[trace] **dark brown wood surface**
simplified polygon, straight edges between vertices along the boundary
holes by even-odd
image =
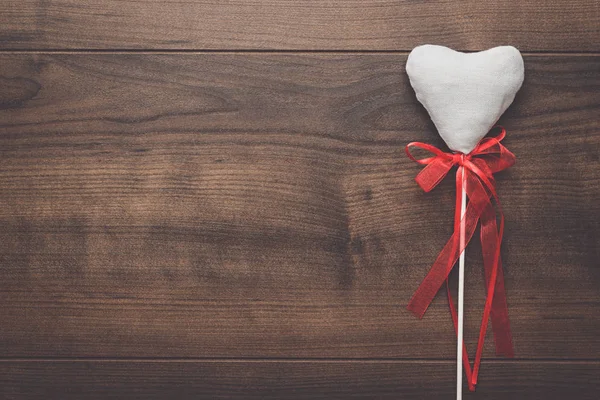
[[[412,181],[419,169],[403,155],[402,146],[412,139],[441,144],[427,116],[415,100],[404,71],[406,55],[338,54],[186,54],[149,55],[97,54],[2,54],[1,197],[2,351],[3,357],[212,358],[286,358],[415,359],[452,360],[454,340],[445,301],[441,295],[421,322],[403,308],[451,230],[453,186],[450,180],[427,196]],[[508,224],[503,248],[512,325],[518,359],[540,359],[551,372],[541,380],[549,380],[563,368],[587,369],[586,364],[550,360],[600,359],[598,247],[600,148],[597,118],[600,101],[600,58],[593,56],[526,56],[527,82],[502,122],[510,132],[505,144],[520,157],[517,165],[498,179]],[[473,348],[483,300],[479,254],[475,245],[468,251],[467,342]],[[247,388],[258,396],[269,386],[271,363],[265,359],[263,378],[254,378]],[[405,390],[407,365],[399,364],[387,372],[397,374],[389,393]],[[208,392],[214,379],[231,391],[226,377],[198,378],[195,394]],[[508,376],[489,382],[517,393]],[[503,363],[502,371],[529,369],[530,364]],[[6,366],[11,371],[30,365],[22,361]],[[490,337],[485,359],[494,358]],[[579,390],[589,391],[598,382],[590,381]],[[436,379],[441,373],[423,372],[425,378]],[[358,392],[375,395],[368,384]],[[104,366],[99,379],[114,370]]]
[[[213,0],[108,0],[85,2],[74,0],[3,0],[0,4],[0,47],[7,49],[211,49],[344,50],[408,50],[422,43],[442,44],[461,49],[478,50],[498,45],[511,44],[528,51],[600,51],[600,3],[596,0],[496,0],[492,1],[470,0],[346,0],[342,1],[288,0],[217,1]]]
[[[404,156],[402,147],[412,139],[440,143],[425,112],[416,102],[405,75],[405,55],[5,55],[1,58],[5,99],[1,130],[2,241],[2,352],[7,356],[258,357],[452,357],[454,339],[444,298],[435,303],[423,321],[414,320],[404,307],[450,233],[454,191],[451,179],[429,196],[420,191],[413,179],[419,168]],[[518,357],[600,357],[600,320],[585,316],[599,310],[598,238],[595,234],[600,214],[598,107],[600,103],[600,63],[597,57],[526,57],[527,84],[502,122],[510,132],[505,144],[520,157],[517,165],[498,179],[508,223],[503,255]],[[468,291],[467,331],[474,342],[483,302],[480,257],[476,249],[469,252],[470,278],[476,289]]]
[[[287,2],[276,0],[254,2],[10,0],[0,2],[0,396],[4,399],[255,399],[451,399],[455,389],[455,341],[446,300],[441,293],[422,320],[416,320],[404,307],[451,232],[455,190],[451,178],[427,195],[413,181],[420,168],[405,157],[403,147],[415,139],[443,146],[425,110],[418,104],[404,71],[406,50],[429,41],[471,51],[509,42],[525,51],[526,80],[514,103],[499,122],[509,130],[505,143],[518,157],[517,165],[496,177],[507,222],[502,252],[517,359],[507,360],[494,356],[492,335],[488,335],[478,390],[465,399],[597,399],[600,395],[600,95],[599,5],[596,1],[484,2],[401,1]],[[484,300],[479,244],[475,243],[467,251],[466,343],[474,349]]]

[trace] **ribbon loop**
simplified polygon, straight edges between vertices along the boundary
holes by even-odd
[[[457,203],[454,221],[454,233],[441,251],[429,272],[412,297],[407,308],[419,318],[423,316],[435,296],[443,284],[448,281],[449,274],[472,237],[478,224],[481,224],[480,235],[484,264],[487,295],[481,325],[475,361],[471,371],[466,350],[463,359],[470,391],[475,389],[481,359],[488,320],[492,320],[497,355],[514,356],[500,256],[500,248],[504,227],[504,218],[495,186],[493,174],[508,168],[515,164],[515,156],[500,143],[506,134],[505,128],[500,127],[500,132],[497,136],[483,138],[471,153],[447,153],[429,144],[418,142],[409,143],[405,150],[410,159],[425,166],[414,179],[425,192],[429,192],[439,184],[454,166],[458,166],[456,183]],[[433,153],[433,157],[417,159],[411,153],[412,146]],[[464,186],[469,201],[464,216],[460,216],[460,200]],[[449,290],[447,290],[451,312],[456,330],[456,310]],[[460,240],[460,224],[464,224],[464,240]],[[492,198],[497,206],[497,212],[492,203]],[[499,225],[497,221],[497,213],[499,217]]]

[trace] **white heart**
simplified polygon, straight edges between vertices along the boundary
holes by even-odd
[[[524,79],[524,64],[520,52],[512,46],[502,46],[475,53],[461,53],[443,46],[431,45],[422,45],[413,49],[408,57],[406,69],[410,82],[416,93],[417,98],[427,110],[439,133],[450,149],[467,154],[473,150],[481,139],[485,136],[512,102]]]

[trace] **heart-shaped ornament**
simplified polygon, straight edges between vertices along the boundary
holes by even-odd
[[[417,98],[427,110],[440,135],[451,150],[468,154],[489,131],[512,102],[524,79],[524,64],[520,52],[512,46],[502,46],[475,53],[461,53],[443,46],[431,45],[422,45],[413,49],[408,57],[406,69],[411,84],[416,93]]]

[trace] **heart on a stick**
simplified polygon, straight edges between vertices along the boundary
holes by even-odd
[[[524,64],[520,52],[512,46],[502,46],[475,53],[461,53],[443,46],[431,45],[422,45],[413,49],[408,57],[406,69],[411,84],[416,93],[417,98],[427,110],[440,135],[451,150],[468,154],[475,148],[478,143],[490,130],[513,101],[524,80]]]

